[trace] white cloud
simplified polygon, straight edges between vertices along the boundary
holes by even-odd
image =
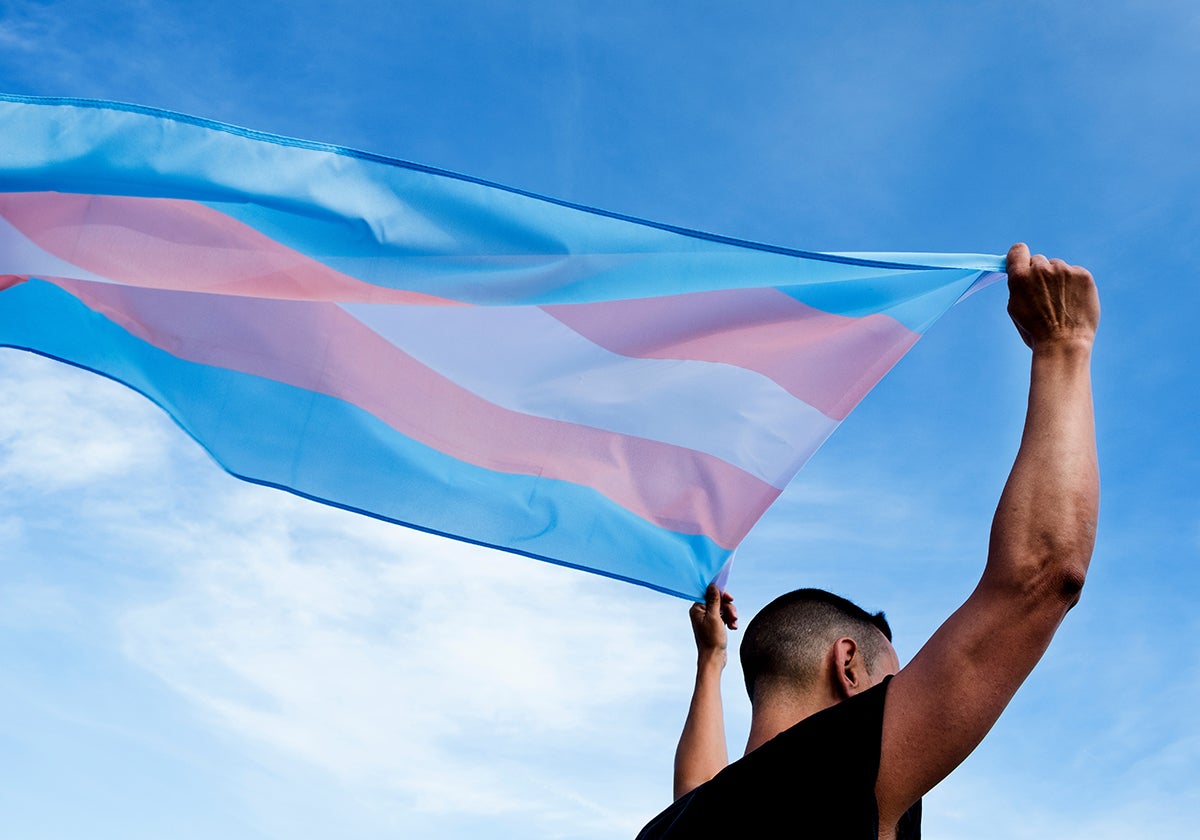
[[[154,675],[199,713],[207,728],[235,747],[228,776],[263,824],[287,824],[277,782],[261,783],[259,768],[317,791],[310,812],[350,807],[368,837],[395,823],[423,819],[431,826],[474,818],[529,827],[524,836],[608,836],[630,834],[667,800],[670,755],[690,690],[693,655],[684,602],[590,575],[403,529],[231,479],[145,399],[103,380],[39,358],[4,353],[0,386],[19,397],[0,406],[0,486],[9,488],[1,529],[5,577],[4,624],[105,650],[114,621],[126,657]],[[662,767],[661,784],[648,791],[641,781],[648,754]],[[662,708],[669,708],[670,729],[661,727]]]
[[[6,579],[0,606],[5,626],[106,650],[114,621],[125,655],[184,699],[234,749],[230,777],[263,823],[279,823],[281,805],[254,780],[257,767],[273,767],[280,779],[316,774],[351,801],[313,808],[349,807],[374,827],[422,817],[435,827],[447,820],[508,820],[538,836],[607,836],[629,834],[666,801],[671,751],[691,683],[692,652],[684,602],[590,575],[403,529],[231,479],[147,400],[99,377],[30,355],[0,355],[0,389],[17,397],[0,404],[0,487],[7,490],[0,533]],[[660,787],[646,791],[636,775],[649,750],[664,768]],[[664,703],[673,711],[670,731],[657,726]]]
[[[164,462],[170,424],[143,411],[144,398],[121,386],[91,374],[29,354],[6,352],[0,360],[0,392],[11,396],[0,402],[0,484],[28,490],[44,491],[83,486]]]
[[[612,758],[614,731],[627,738],[667,694],[690,687],[690,655],[663,640],[686,635],[683,605],[617,583],[408,531],[257,488],[226,483],[217,530],[179,557],[179,586],[161,601],[132,610],[123,622],[126,653],[200,708],[211,721],[254,746],[328,773],[358,797],[376,801],[379,808],[441,814],[514,815],[542,826],[596,824],[598,836],[637,828],[631,823],[649,815],[643,803],[628,810],[594,801],[583,793],[589,762],[601,764]],[[141,534],[144,545],[154,552],[153,533]],[[178,549],[175,535],[163,532],[161,539]],[[564,753],[572,773],[562,772]]]

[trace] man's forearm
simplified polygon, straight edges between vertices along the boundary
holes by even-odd
[[[1034,347],[1028,412],[1020,449],[1000,501],[993,524],[987,572],[992,581],[1025,588],[1045,585],[1057,590],[1068,606],[1076,601],[1085,576],[1094,543],[1099,497],[1099,485],[1090,379],[1091,340],[1070,338],[1040,343]]]
[[[728,764],[720,686],[721,675],[725,662],[725,650],[700,653],[695,686],[688,713],[675,756],[674,777],[674,798],[677,799],[712,778]]]

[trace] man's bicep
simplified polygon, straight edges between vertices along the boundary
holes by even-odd
[[[961,763],[986,735],[1045,650],[1074,599],[1046,597],[1041,593],[996,582],[986,576],[965,603],[947,620],[908,665],[895,676],[889,686],[884,717],[879,778],[876,787],[881,819],[897,817]]]

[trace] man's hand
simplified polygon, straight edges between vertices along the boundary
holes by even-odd
[[[689,614],[699,655],[714,652],[725,652],[727,647],[727,629],[737,629],[737,613],[732,596],[727,592],[723,592],[714,584],[710,584],[705,593],[705,602],[692,604]]]
[[[1094,340],[1100,314],[1098,294],[1090,273],[1082,267],[1069,265],[1060,259],[1047,259],[1041,254],[1031,256],[1025,243],[1017,243],[1010,248],[1007,257],[1007,268],[1010,296],[1008,311],[1019,333],[1027,345],[1036,350],[1038,346],[1057,341],[1082,341],[1090,345]]]

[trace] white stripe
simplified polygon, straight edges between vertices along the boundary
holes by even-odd
[[[511,410],[673,444],[708,453],[739,467],[781,489],[838,424],[761,374],[724,363],[633,358],[616,354],[591,342],[537,307],[457,307],[343,304],[343,308],[396,346],[444,376],[481,397]]]
[[[7,275],[45,277],[58,277],[110,283],[108,279],[94,274],[48,253],[29,239],[2,216],[0,216],[0,274]]]

